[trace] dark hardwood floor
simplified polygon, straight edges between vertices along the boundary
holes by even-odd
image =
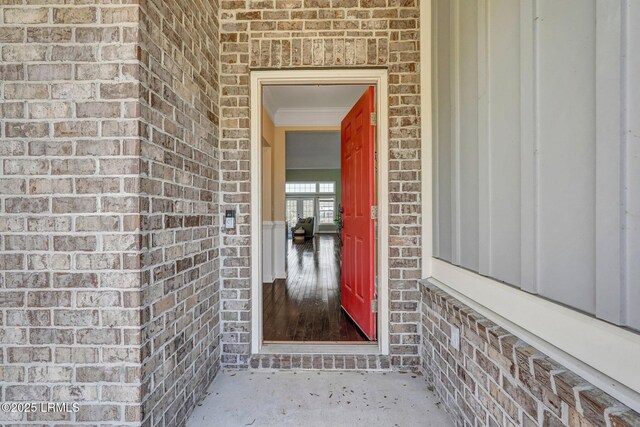
[[[368,342],[367,338],[360,331],[342,309],[340,301],[340,247],[337,235],[319,234],[299,245],[288,240],[289,249],[287,262],[288,270],[287,279],[279,279],[272,283],[263,283],[263,337],[265,341],[278,342],[288,341],[305,342]]]

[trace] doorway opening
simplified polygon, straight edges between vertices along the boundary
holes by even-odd
[[[252,229],[261,231],[252,235],[252,265],[261,267],[252,269],[252,353],[291,352],[321,353],[344,352],[388,354],[387,218],[386,150],[386,70],[355,70],[361,77],[346,78],[332,70],[324,70],[306,78],[300,76],[311,71],[257,71],[252,73]]]
[[[286,254],[286,277],[263,283],[263,333],[265,342],[342,342],[361,343],[371,341],[360,329],[345,310],[342,301],[341,280],[344,249],[340,228],[342,200],[341,130],[314,130],[306,121],[294,131],[285,128],[285,179],[284,190],[285,204],[284,211],[287,235]],[[346,87],[325,86],[313,87],[313,91],[325,92],[326,102],[340,103],[349,106],[367,87],[351,86]],[[292,96],[297,97],[297,92],[307,91],[308,87],[271,86],[263,89],[271,93],[270,99],[278,98],[286,102],[280,94],[285,90]],[[351,91],[350,96],[332,100],[331,92],[337,90]],[[274,188],[272,192],[277,193],[283,188]],[[278,124],[282,124],[283,118],[278,118]],[[310,130],[301,131],[304,126]]]

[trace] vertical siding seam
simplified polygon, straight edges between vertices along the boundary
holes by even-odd
[[[620,314],[623,324],[638,327],[638,325],[631,325],[631,320],[628,315],[629,299],[627,296],[629,284],[627,274],[627,218],[626,213],[628,193],[627,186],[627,149],[629,140],[627,130],[627,124],[628,96],[627,91],[628,65],[627,50],[629,46],[628,41],[629,22],[628,7],[628,0],[621,0],[621,14],[620,21],[621,25],[620,36],[620,51],[621,55],[620,74],[620,111],[621,115],[620,120],[620,163],[619,167],[620,197],[619,213],[620,219],[620,237],[619,241],[620,261],[620,271],[621,295],[619,296],[620,300],[627,302],[620,305]]]
[[[489,0],[479,0],[478,5],[477,51],[478,71],[478,122],[477,126],[478,136],[478,179],[479,183],[478,214],[479,231],[478,238],[479,248],[478,271],[484,275],[491,275],[492,271],[491,264],[491,206],[492,202],[491,191],[491,168],[490,93],[490,45]]]
[[[453,78],[451,79],[452,99],[452,137],[453,142],[451,176],[452,195],[451,206],[452,223],[451,232],[452,253],[451,255],[453,264],[460,265],[461,261],[461,235],[460,231],[461,225],[460,198],[460,170],[459,166],[460,160],[460,66],[460,57],[459,22],[460,18],[459,13],[459,0],[453,0],[451,14],[453,31],[450,33],[453,35],[451,44],[453,48],[451,58],[452,58]]]

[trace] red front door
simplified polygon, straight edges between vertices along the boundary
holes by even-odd
[[[375,250],[374,221],[372,217],[372,208],[375,204],[374,157],[374,142],[375,128],[370,117],[374,111],[374,88],[370,86],[341,123],[341,166],[343,221],[342,240],[341,299],[342,307],[369,339],[376,340],[376,317],[371,303],[375,298],[375,264],[374,260]]]

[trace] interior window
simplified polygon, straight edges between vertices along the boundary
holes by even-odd
[[[303,218],[314,217],[314,200],[312,199],[303,199],[303,209],[302,216]]]
[[[286,202],[286,213],[287,221],[291,224],[295,224],[298,218],[315,217],[319,224],[334,224],[336,199],[335,196],[336,186],[336,182],[312,182],[286,182],[285,189],[288,196]]]
[[[318,204],[319,202],[319,224],[331,224],[334,222],[335,214],[335,198],[320,198]]]
[[[286,193],[317,193],[317,183],[313,182],[287,182],[285,188]]]
[[[319,185],[319,192],[322,193],[335,193],[335,182],[320,182]]]

